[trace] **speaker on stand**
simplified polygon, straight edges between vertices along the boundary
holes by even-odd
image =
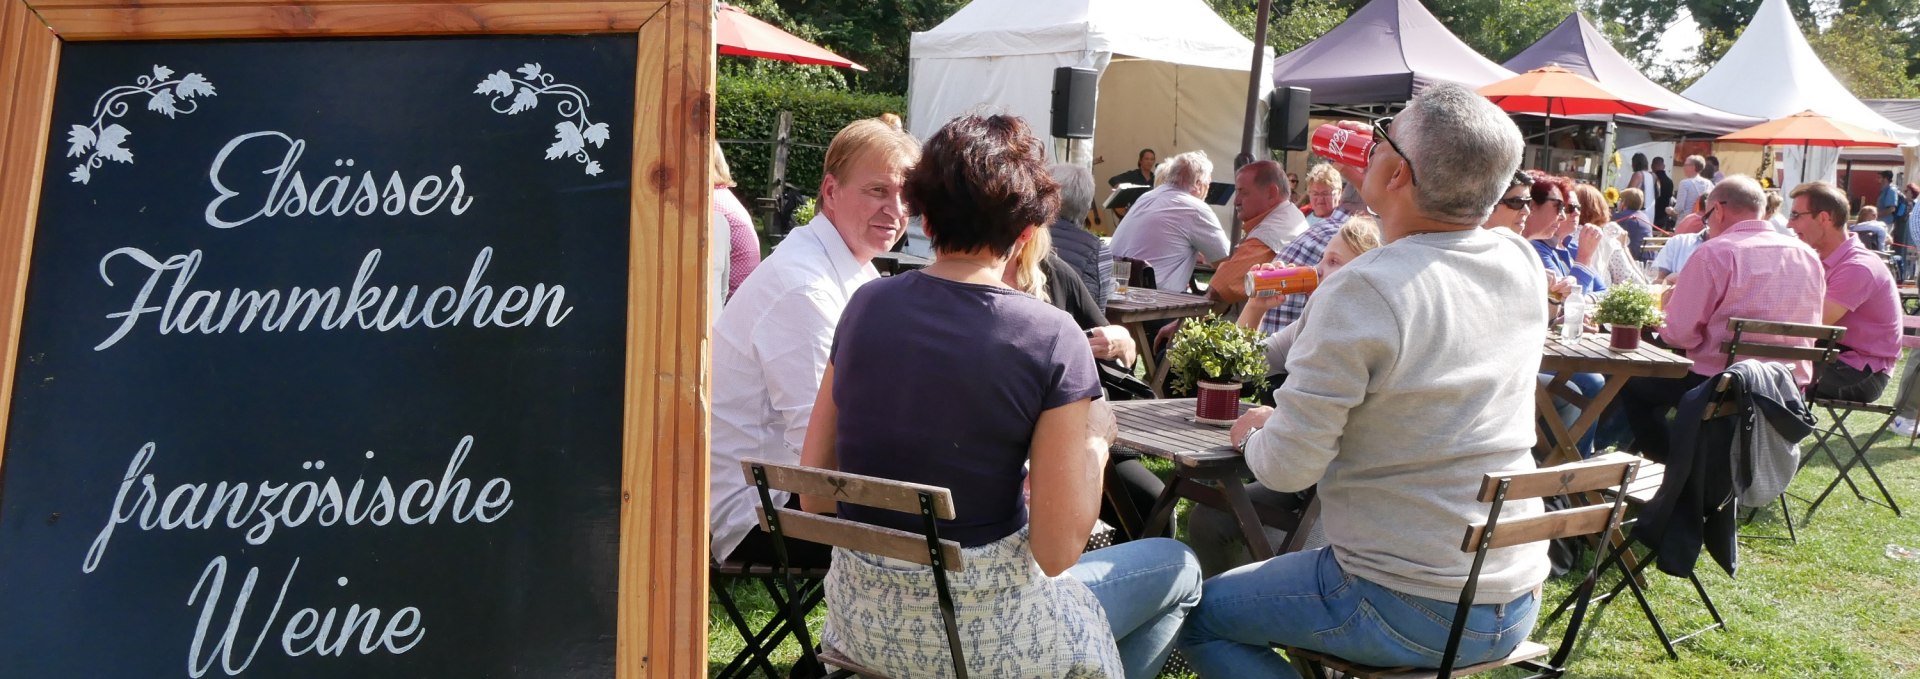
[[[1089,139],[1093,138],[1095,99],[1098,72],[1092,68],[1068,67],[1055,68],[1051,104],[1050,129],[1051,136],[1062,139]]]

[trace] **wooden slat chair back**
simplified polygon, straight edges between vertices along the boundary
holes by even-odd
[[[1474,601],[1487,550],[1563,538],[1606,535],[1618,527],[1624,512],[1624,494],[1644,461],[1626,453],[1610,453],[1582,461],[1529,471],[1486,474],[1476,499],[1490,504],[1487,520],[1466,525],[1460,549],[1475,556],[1456,610],[1465,612]],[[1599,573],[1619,561],[1623,547],[1614,547],[1605,558],[1597,559],[1581,584],[1554,613],[1573,607],[1574,612],[1557,650],[1531,640],[1523,642],[1505,658],[1464,667],[1454,667],[1466,621],[1465,615],[1455,615],[1439,669],[1370,667],[1308,650],[1282,647],[1305,671],[1304,676],[1316,676],[1321,667],[1364,679],[1445,678],[1475,674],[1502,667],[1519,666],[1536,671],[1533,677],[1561,677],[1578,637]],[[1610,491],[1612,503],[1577,506],[1521,519],[1500,521],[1503,506],[1510,501],[1558,496],[1575,498],[1597,491]],[[1552,657],[1543,663],[1539,659],[1552,652]]]
[[[775,538],[776,554],[785,559],[784,539],[795,538],[929,566],[935,582],[940,611],[956,678],[968,677],[959,638],[956,613],[946,574],[963,570],[965,565],[959,543],[939,538],[937,521],[955,519],[955,509],[950,491],[944,488],[746,458],[741,463],[743,474],[758,490],[761,501],[759,516],[762,529]],[[921,516],[925,530],[920,534],[776,506],[772,500],[771,490],[831,498],[840,503],[890,510]],[[821,662],[841,669],[830,677],[883,677],[879,673],[861,666],[832,648],[823,648],[819,656]]]

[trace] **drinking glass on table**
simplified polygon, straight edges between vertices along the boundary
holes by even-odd
[[[1126,300],[1130,291],[1131,262],[1116,260],[1112,264],[1112,270],[1115,283],[1114,299],[1121,300]]]

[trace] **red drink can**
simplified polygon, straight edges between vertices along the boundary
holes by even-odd
[[[1342,164],[1357,168],[1364,169],[1368,166],[1371,149],[1375,142],[1370,131],[1351,129],[1334,124],[1323,124],[1317,128],[1311,138],[1310,147],[1316,154]]]
[[[1277,269],[1249,271],[1246,276],[1246,289],[1249,296],[1285,295],[1310,293],[1317,288],[1319,281],[1318,273],[1313,267],[1297,266]]]

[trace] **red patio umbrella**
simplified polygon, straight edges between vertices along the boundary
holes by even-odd
[[[1536,113],[1545,115],[1547,132],[1551,132],[1552,115],[1644,114],[1662,107],[1629,101],[1612,93],[1595,81],[1554,64],[1550,64],[1483,87],[1476,91],[1506,111],[1518,113]]]
[[[1803,146],[1803,159],[1801,174],[1804,178],[1807,160],[1807,148],[1811,146],[1836,147],[1898,147],[1900,142],[1879,133],[1807,110],[1718,137],[1718,141],[1767,145],[1796,144]]]
[[[1508,112],[1539,113],[1550,117],[1554,115],[1644,114],[1662,107],[1628,101],[1610,92],[1597,82],[1558,66],[1550,64],[1480,88],[1478,92]]]
[[[865,67],[797,37],[777,27],[755,18],[728,4],[720,4],[716,15],[715,34],[720,54],[766,58],[805,64],[827,65],[866,71]]]

